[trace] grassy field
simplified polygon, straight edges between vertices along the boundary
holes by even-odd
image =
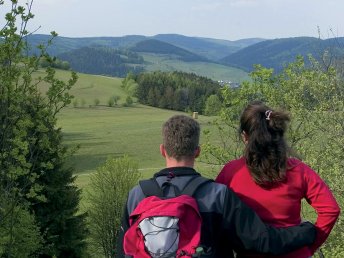
[[[141,54],[148,63],[145,67],[148,71],[154,71],[158,70],[165,71],[171,71],[178,70],[190,73],[194,73],[198,75],[207,77],[212,79],[216,81],[223,80],[240,83],[245,80],[249,80],[249,77],[247,73],[240,69],[235,68],[213,63],[197,62],[192,62],[192,66],[189,62],[184,62],[180,60],[175,59],[171,59],[170,56],[164,55]]]
[[[69,159],[69,163],[75,168],[75,173],[77,176],[77,184],[82,188],[86,188],[89,181],[89,175],[93,172],[110,157],[120,157],[126,154],[137,162],[143,177],[148,177],[164,166],[164,161],[159,152],[159,146],[161,142],[161,129],[163,122],[173,115],[181,112],[165,110],[141,105],[137,103],[130,107],[124,107],[122,104],[127,94],[120,87],[121,79],[92,75],[79,74],[79,79],[77,83],[71,91],[79,103],[77,107],[71,105],[63,109],[59,115],[58,120],[58,126],[62,128],[65,144],[73,148],[77,148],[75,154]],[[107,107],[107,99],[114,94],[121,97],[117,106],[111,107]],[[198,120],[203,130],[210,127],[209,122],[212,118],[203,116],[199,116]],[[68,79],[69,72],[58,71],[58,77],[62,79]],[[197,163],[196,167],[203,170],[208,169],[206,165],[201,163]],[[94,106],[94,99],[100,99],[100,105]],[[80,106],[83,99],[84,105]]]

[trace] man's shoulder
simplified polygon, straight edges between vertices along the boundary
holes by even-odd
[[[228,195],[228,189],[225,185],[217,183],[213,181],[203,185],[202,186],[196,193],[194,197],[197,201],[201,212],[211,212],[222,213],[223,209],[224,206],[227,201]]]
[[[134,195],[142,193],[143,194],[142,190],[139,184],[135,185],[129,192],[129,195],[133,195],[134,193]]]
[[[216,182],[214,180],[210,180],[209,183],[208,183],[204,185],[205,189],[203,190],[211,190],[217,192],[223,192],[227,190],[227,186]]]
[[[145,197],[145,196],[140,186],[141,185],[136,185],[129,191],[127,203],[127,208],[130,215],[131,211],[133,211],[140,201],[144,199]]]

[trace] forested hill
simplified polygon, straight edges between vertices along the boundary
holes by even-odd
[[[93,74],[98,74],[119,77],[125,77],[128,72],[138,73],[143,71],[142,63],[144,62],[143,58],[136,53],[128,50],[118,50],[110,48],[102,47],[83,47],[78,49],[58,55],[58,58],[62,60],[68,61],[73,70],[84,73]]]
[[[344,54],[344,38],[336,38],[324,40],[311,37],[298,37],[294,38],[287,38],[271,40],[267,40],[244,48],[226,57],[221,60],[224,64],[234,66],[245,70],[246,71],[251,71],[256,63],[268,68],[273,68],[277,72],[281,70],[285,64],[294,61],[297,55],[301,55],[305,57],[311,54],[314,58],[319,59],[323,54],[325,50],[334,55],[340,56]]]
[[[176,57],[176,59],[179,59],[187,62],[204,61],[208,61],[206,58],[198,55],[186,50],[168,43],[153,39],[148,39],[150,40],[146,40],[136,43],[136,45],[130,48],[131,51],[140,52],[152,53],[159,54],[163,54],[170,55]]]
[[[152,37],[155,39],[166,42],[184,49],[197,54],[211,60],[219,60],[228,55],[238,51],[238,50],[265,40],[260,38],[251,38],[232,41],[218,39],[195,37],[190,37],[182,35],[176,34],[159,34]]]
[[[52,40],[53,44],[47,48],[49,54],[54,56],[84,47],[93,47],[98,46],[114,48],[126,48],[132,46],[138,42],[146,39],[146,36],[134,35],[127,35],[129,36],[117,37],[90,37],[74,38],[58,36]],[[34,34],[26,37],[26,39],[31,47],[33,53],[37,50],[35,46],[37,46],[41,44],[45,45],[51,37],[50,35],[38,34]]]

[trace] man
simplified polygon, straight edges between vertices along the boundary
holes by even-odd
[[[202,218],[201,235],[201,244],[206,253],[200,257],[234,257],[233,250],[250,250],[263,253],[276,254],[286,253],[305,245],[310,245],[315,239],[315,227],[310,223],[306,222],[299,226],[282,229],[278,229],[264,224],[256,214],[249,208],[230,190],[226,186],[211,182],[201,186],[194,195]],[[163,192],[166,197],[175,197],[175,187],[181,192],[189,181],[200,174],[193,169],[195,160],[200,154],[199,140],[200,134],[200,127],[197,121],[188,116],[177,115],[170,118],[163,126],[163,142],[160,146],[160,151],[166,162],[166,167],[154,175],[160,187],[164,184]],[[129,226],[129,215],[145,197],[140,186],[136,186],[130,191],[126,205],[122,222],[122,230],[119,237],[116,257],[126,257],[123,252],[123,237]]]

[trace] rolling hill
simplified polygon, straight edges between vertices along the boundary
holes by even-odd
[[[235,41],[231,41],[218,39],[205,38],[197,37],[190,37],[177,34],[158,34],[152,38],[169,43],[205,57],[210,60],[217,61],[223,58],[228,55],[248,46],[266,40],[264,39],[255,38],[249,39],[244,39]]]
[[[117,37],[93,37],[73,38],[57,36],[53,41],[53,43],[48,49],[48,53],[51,55],[56,56],[63,53],[78,49],[84,47],[96,47],[103,46],[101,47],[120,48],[126,48],[131,46],[147,38],[145,36],[135,35],[127,35],[129,36]],[[34,54],[38,50],[34,47],[41,44],[46,45],[47,41],[52,37],[49,35],[38,34],[34,34],[26,37],[27,42],[32,46],[31,50]]]
[[[322,40],[317,38],[307,37],[298,37],[294,38],[287,38],[268,40],[246,47],[226,57],[221,60],[224,64],[237,67],[245,70],[246,71],[252,71],[254,64],[260,64],[265,67],[272,68],[277,72],[281,70],[283,66],[295,60],[297,55],[301,55],[305,57],[311,54],[314,58],[319,59],[325,51],[335,55],[340,56],[344,54],[344,38]]]
[[[209,61],[204,57],[200,56],[182,48],[174,46],[174,45],[154,39],[150,39],[142,41],[141,41],[135,44],[135,46],[129,48],[131,51],[148,53],[161,54],[170,55],[171,58],[178,59],[188,62],[205,61]]]

